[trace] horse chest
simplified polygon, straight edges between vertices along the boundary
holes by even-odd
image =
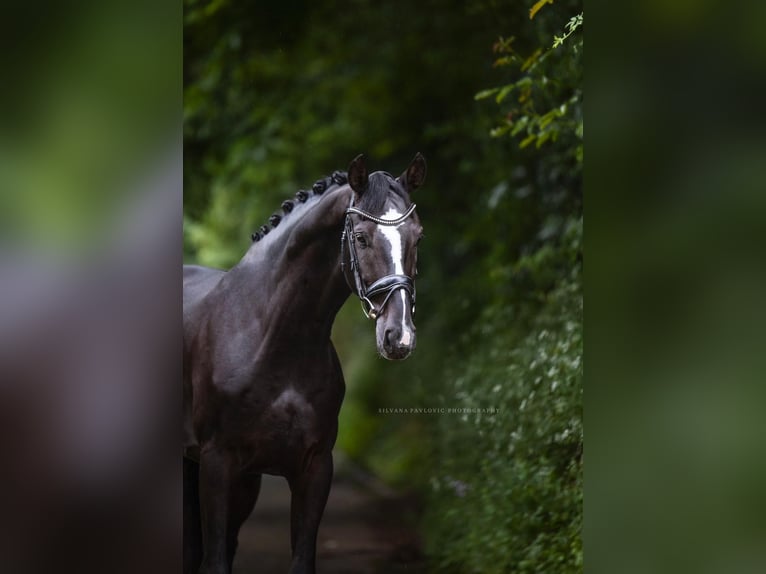
[[[240,411],[239,416],[246,415],[245,419],[240,419],[237,443],[246,454],[245,458],[261,471],[288,475],[301,466],[310,452],[332,448],[337,427],[337,411],[322,402],[318,402],[298,388],[288,386],[280,391],[261,398],[259,408],[253,410],[246,408]]]
[[[286,435],[301,436],[311,432],[316,427],[317,417],[317,409],[308,399],[306,395],[291,387],[281,392],[269,406],[266,412],[267,423],[280,430]]]
[[[250,434],[260,442],[267,442],[281,449],[289,445],[299,449],[318,442],[325,442],[334,432],[343,396],[342,376],[328,365],[319,363],[314,372],[304,371],[296,372],[292,369],[258,373],[252,378],[246,392],[240,394],[230,407],[234,411],[238,411],[235,416],[251,430]]]

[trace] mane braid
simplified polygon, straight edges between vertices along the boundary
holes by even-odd
[[[299,203],[305,203],[309,198],[311,194],[307,190],[300,189],[296,194],[294,199],[287,199],[281,203],[281,207],[283,214],[278,213],[274,213],[269,217],[268,224],[263,225],[255,232],[250,235],[253,242],[258,242],[268,234],[270,230],[277,227],[284,218],[294,211],[296,201]],[[336,170],[329,176],[318,179],[312,186],[312,192],[316,195],[320,195],[330,188],[336,186],[345,185],[348,181],[348,176],[346,172]]]

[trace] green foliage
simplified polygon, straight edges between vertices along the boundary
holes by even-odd
[[[512,81],[501,86],[482,90],[475,94],[475,99],[480,100],[495,95],[495,104],[502,104],[511,95],[516,96],[510,108],[504,105],[505,113],[500,123],[489,132],[494,137],[508,135],[520,138],[520,147],[524,148],[532,144],[538,149],[547,143],[560,143],[559,148],[573,153],[578,165],[583,161],[582,60],[583,39],[581,34],[576,40],[568,40],[583,24],[583,12],[567,21],[563,36],[554,36],[552,48],[544,50],[538,47],[526,57],[513,48],[515,37],[507,38],[500,37],[492,48],[498,56],[493,63],[495,67],[518,69]],[[566,43],[570,49],[565,53],[555,50]],[[532,16],[543,6],[544,0],[534,6]]]
[[[583,23],[583,13],[579,14],[579,15],[572,17],[566,25],[566,33],[562,36],[555,36],[554,39],[553,48],[556,48],[562,45]],[[582,41],[579,46],[582,47]]]
[[[428,548],[438,571],[481,573],[530,572],[582,572],[582,312],[582,221],[579,194],[583,161],[582,136],[581,38],[562,53],[537,48],[524,58],[513,47],[517,37],[501,38],[494,45],[496,69],[515,68],[520,75],[507,84],[477,92],[475,100],[493,98],[496,105],[512,105],[502,124],[489,132],[494,137],[508,134],[519,142],[521,152],[512,155],[530,167],[514,182],[520,202],[490,202],[493,223],[498,224],[512,212],[526,207],[523,203],[536,188],[542,200],[535,203],[539,222],[522,234],[521,255],[496,247],[485,260],[493,295],[469,330],[451,352],[442,385],[435,387],[438,408],[468,409],[469,413],[440,418],[429,432],[434,439],[426,521]],[[565,36],[555,38],[554,47],[562,46],[584,22],[581,14],[568,22]],[[495,189],[501,198],[506,189],[502,184]],[[532,18],[545,3],[537,2]],[[548,12],[535,21],[543,23]]]
[[[440,406],[471,410],[486,409],[489,413],[454,415],[437,419],[429,510],[430,553],[439,557],[438,567],[487,574],[513,572],[580,572],[582,567],[581,527],[582,523],[582,304],[580,259],[582,220],[571,220],[561,243],[550,249],[546,246],[515,264],[543,278],[551,267],[562,269],[552,291],[536,293],[541,299],[539,311],[525,310],[530,317],[519,316],[519,310],[501,303],[490,306],[460,344],[474,350],[466,355],[455,353],[448,366],[445,388],[439,398]],[[529,321],[528,327],[516,331],[508,326]]]

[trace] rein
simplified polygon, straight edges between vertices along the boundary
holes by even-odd
[[[352,203],[345,213],[345,228],[341,236],[341,270],[350,290],[355,291],[360,300],[364,314],[367,318],[375,320],[380,316],[395,290],[404,289],[410,297],[413,315],[415,311],[416,292],[413,278],[406,275],[395,274],[387,275],[378,279],[366,287],[362,278],[356,248],[356,241],[350,215],[354,214],[374,222],[379,225],[396,226],[407,220],[415,210],[414,202],[400,218],[390,220],[377,217],[353,206],[353,198]],[[350,267],[354,278],[355,288],[349,283],[345,270],[344,246],[348,242]],[[370,299],[380,295],[385,295],[381,304],[377,309]]]

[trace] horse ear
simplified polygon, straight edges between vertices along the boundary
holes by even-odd
[[[363,154],[359,154],[350,164],[348,170],[348,181],[351,187],[357,195],[361,196],[367,188],[368,184],[368,171],[366,165],[365,159]]]
[[[400,182],[402,182],[408,193],[411,193],[421,186],[425,180],[427,172],[427,167],[425,158],[418,152],[415,156],[406,170],[399,178]]]

